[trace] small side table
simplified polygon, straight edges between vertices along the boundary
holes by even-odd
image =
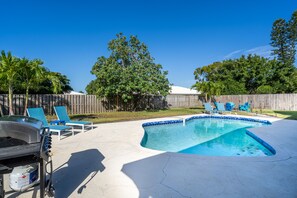
[[[50,125],[61,125],[59,124],[64,125],[65,125],[65,121],[61,120],[52,120],[51,122],[50,120]]]

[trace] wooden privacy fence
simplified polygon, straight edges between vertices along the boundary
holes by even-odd
[[[99,99],[94,95],[75,95],[53,94],[36,94],[32,95],[29,95],[28,107],[42,107],[47,115],[54,115],[53,106],[58,106],[60,105],[67,106],[69,114],[88,114],[121,110],[131,110],[131,104],[125,104],[121,103],[115,97],[113,100]],[[217,97],[216,100],[222,102],[234,102],[237,106],[246,102],[250,102],[252,104],[252,108],[263,109],[297,111],[297,94],[265,94],[261,95],[225,95]],[[172,108],[185,107],[185,108],[202,106],[204,98],[198,95],[188,95],[177,94],[173,95],[169,95],[165,98],[158,96],[152,96],[142,99],[139,103],[139,109],[157,109]],[[13,99],[13,110],[16,115],[23,115],[24,111],[25,95],[21,94],[14,94]],[[0,112],[8,116],[8,94],[0,94]]]
[[[69,114],[88,114],[121,110],[131,110],[131,104],[124,104],[120,102],[117,98],[110,100],[103,99],[99,99],[94,95],[75,95],[53,94],[33,94],[29,96],[28,107],[42,107],[47,115],[53,115],[54,113],[53,106],[67,106]],[[138,105],[140,109],[158,109],[182,107],[196,107],[203,104],[198,99],[198,95],[168,95],[166,98],[158,96],[149,96],[145,98],[141,99]],[[24,112],[25,96],[24,94],[13,94],[13,110],[15,115],[23,115]],[[0,94],[0,102],[1,110],[4,115],[9,115],[8,94]]]
[[[236,105],[237,108],[239,104],[244,104],[242,103],[248,102],[250,103],[252,108],[259,109],[283,110],[288,111],[297,111],[297,94],[260,94],[258,95],[225,95],[217,97],[216,98],[217,101],[224,102],[224,103],[229,102],[234,102]]]
[[[75,95],[53,94],[35,94],[33,95],[29,95],[28,107],[42,107],[45,113],[50,115],[54,114],[53,106],[67,106],[69,114],[82,114],[102,112],[115,111],[111,108],[111,104],[104,99],[101,100],[97,99],[95,95]],[[13,110],[15,115],[23,115],[24,111],[25,99],[25,94],[13,94]],[[7,94],[0,94],[0,104],[2,107],[2,111],[5,116],[9,113],[8,96]]]
[[[46,115],[51,115],[55,114],[53,108],[55,106],[67,106],[68,112],[70,114],[87,114],[105,112],[115,111],[120,110],[130,110],[133,108],[131,104],[126,104],[122,103],[116,98],[109,100],[103,99],[99,99],[94,95],[75,95],[53,94],[35,94],[30,96],[29,94],[28,107],[42,107]],[[149,96],[143,99],[137,104],[138,109],[163,109],[168,107],[164,97],[156,96]],[[24,94],[13,94],[13,110],[15,115],[24,115],[25,96]],[[0,94],[0,100],[1,114],[8,115],[9,113],[8,94]]]

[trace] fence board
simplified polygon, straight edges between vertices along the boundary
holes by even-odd
[[[195,107],[202,106],[202,101],[200,100],[198,95],[188,95],[174,94],[176,95],[171,94],[171,95],[166,96],[166,103],[167,103],[169,107]]]

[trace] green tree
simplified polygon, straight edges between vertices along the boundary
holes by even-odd
[[[275,60],[271,60],[255,55],[248,55],[247,57],[243,56],[237,59],[229,60],[225,60],[221,62],[216,62],[212,64],[196,69],[194,73],[197,82],[195,86],[199,91],[206,92],[211,88],[209,87],[212,83],[225,85],[220,87],[220,92],[225,95],[240,94],[271,93],[291,93],[297,91],[297,87],[296,68],[292,67],[288,67],[279,61]]]
[[[273,88],[269,85],[263,85],[259,86],[256,90],[256,93],[259,94],[268,94],[273,93]]]
[[[264,58],[264,57],[248,55],[246,59],[246,66],[245,66],[247,74],[245,76],[245,86],[249,93],[253,94],[257,92],[257,89],[261,86],[266,85],[271,79],[273,75],[272,70],[273,66],[269,60]]]
[[[278,60],[282,63],[287,67],[293,67],[293,66],[295,62],[296,49],[295,48],[297,40],[297,11],[295,11],[292,15],[290,20],[287,23],[287,21],[283,19],[279,19],[274,22],[272,27],[271,36],[271,45],[274,49],[272,51],[272,55],[276,55]]]
[[[288,37],[289,33],[288,29],[288,25],[286,21],[283,19],[278,19],[273,23],[271,35],[271,45],[274,49],[272,51],[272,55],[276,55],[278,60],[284,64],[287,65],[292,65],[293,63],[291,59],[290,61],[290,53],[289,49],[290,49]]]
[[[46,71],[44,67],[42,66],[43,62],[41,60],[37,59],[31,61],[25,58],[24,58],[20,60],[20,80],[22,88],[25,89],[25,98],[24,115],[26,115],[26,110],[28,105],[29,91],[31,89],[38,89],[38,85],[41,83],[44,78]]]
[[[108,43],[108,48],[111,52],[109,57],[102,56],[98,58],[92,69],[91,73],[95,75],[98,78],[90,82],[86,89],[88,93],[96,93],[99,97],[114,98],[118,98],[125,102],[134,102],[134,109],[136,109],[138,103],[141,98],[150,95],[159,95],[166,96],[169,92],[169,82],[167,78],[168,71],[162,71],[162,65],[154,63],[154,59],[150,54],[146,45],[138,40],[137,36],[132,36],[128,39],[121,33],[116,35],[116,39],[114,39]]]
[[[288,29],[289,45],[290,49],[289,52],[291,53],[290,56],[294,64],[295,60],[296,50],[297,36],[297,10],[292,14],[291,18],[288,23]]]
[[[73,90],[70,84],[70,80],[64,75],[60,73],[56,72],[51,72],[43,66],[42,67],[43,62],[39,59],[29,60],[25,58],[20,59],[12,56],[11,52],[5,53],[5,51],[1,51],[0,62],[0,93],[8,93],[9,97],[9,114],[12,115],[14,114],[12,109],[13,105],[12,106],[13,93],[26,93],[25,102],[25,109],[27,108],[28,102],[28,97],[29,93],[59,93],[68,92]]]
[[[51,90],[56,94],[60,93],[69,92],[73,90],[71,86],[70,85],[70,81],[67,77],[67,76],[62,74],[58,72],[48,72],[46,76],[51,82]]]
[[[12,56],[11,52],[9,52],[6,54],[4,50],[2,52],[1,50],[0,65],[0,78],[4,89],[8,90],[9,100],[9,114],[12,115],[14,114],[12,106],[12,101],[14,88],[18,82],[17,80],[20,73],[19,59],[13,56]]]
[[[275,93],[292,93],[296,91],[297,89],[296,85],[295,87],[295,82],[297,81],[296,77],[294,74],[296,70],[297,69],[293,66],[288,66],[280,62],[279,62],[275,64],[274,71],[272,78],[272,79],[269,85],[271,85],[272,86]]]
[[[41,81],[37,88],[33,89],[30,90],[30,93],[39,94],[60,94],[69,92],[73,90],[71,86],[70,85],[70,80],[64,75],[58,72],[52,72],[45,68],[43,79],[42,77]]]
[[[229,79],[221,83],[225,84],[224,85],[224,87],[221,93],[224,95],[233,95],[246,94],[248,93],[245,87],[245,83],[243,83],[236,81],[233,79]]]
[[[195,78],[197,82],[204,81],[209,82],[220,83],[224,85],[221,90],[221,94],[240,94],[247,93],[245,86],[246,78],[247,74],[246,65],[247,65],[245,56],[235,60],[227,60],[220,62],[215,62],[212,64],[198,68],[194,71]]]
[[[86,86],[86,90],[87,94],[89,94],[96,95],[96,91],[98,87],[97,83],[95,82],[98,80],[93,80]]]
[[[196,90],[199,90],[205,97],[205,101],[209,101],[214,100],[214,96],[218,96],[221,95],[222,90],[224,89],[224,85],[222,83],[218,82],[213,82],[207,81],[209,82],[203,81],[199,82],[195,82],[197,83],[193,86]]]

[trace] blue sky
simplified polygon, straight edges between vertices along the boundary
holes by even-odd
[[[193,73],[196,68],[210,64],[215,61],[238,57],[243,54],[254,53],[268,57],[270,53],[270,35],[272,24],[276,19],[281,18],[288,20],[297,7],[295,0],[253,0],[245,1],[231,0],[193,1],[187,0],[181,1],[168,0],[132,1],[64,0],[30,1],[0,0],[1,10],[0,15],[1,19],[0,34],[0,50],[10,51],[17,57],[40,58],[50,70],[64,74],[71,80],[71,86],[77,91],[85,91],[86,85],[96,77],[90,74],[91,68],[99,56],[108,56],[107,43],[114,38],[117,33],[122,32],[126,35],[137,35],[142,42],[146,43],[156,63],[161,64],[165,70],[169,71],[169,81],[175,85],[190,87],[195,83]]]

